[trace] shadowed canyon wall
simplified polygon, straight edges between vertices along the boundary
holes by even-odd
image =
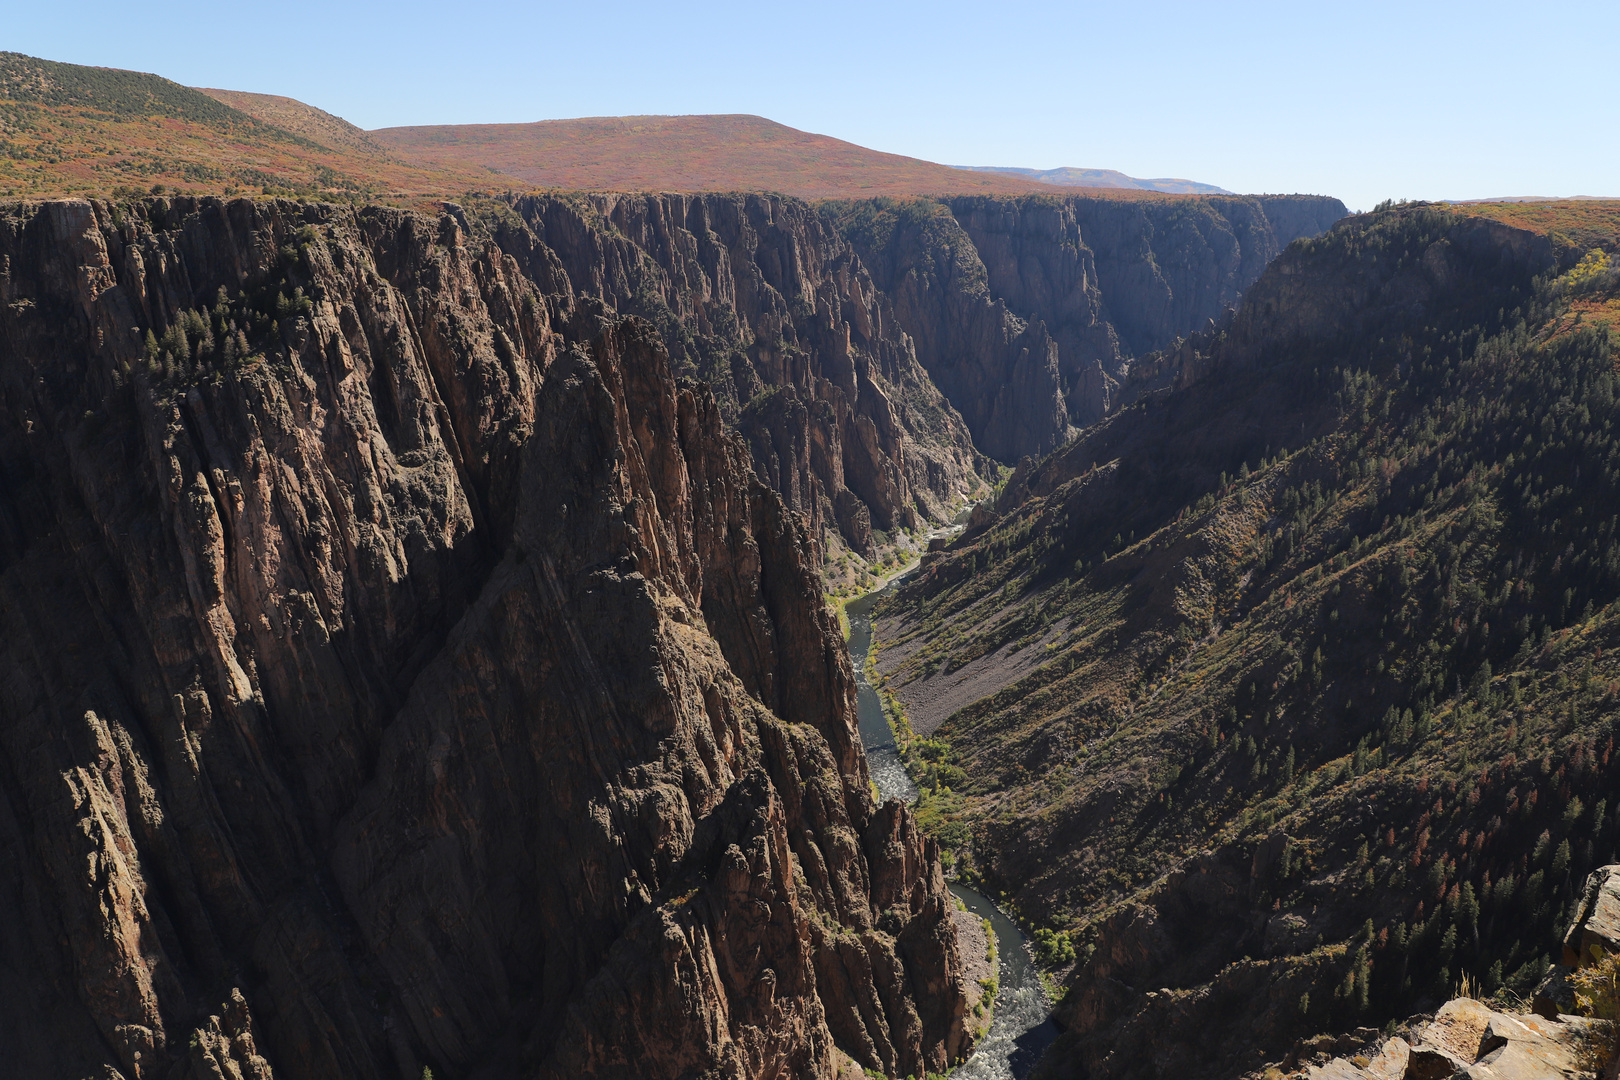
[[[1092,197],[968,197],[944,200],[878,201],[827,204],[827,213],[851,240],[916,343],[917,358],[964,417],[980,450],[1007,462],[1056,449],[1076,427],[1094,423],[1131,398],[1131,362],[1218,320],[1277,254],[1294,239],[1318,234],[1347,213],[1337,199],[1305,196],[1257,196],[1128,200]]]
[[[28,1076],[332,1078],[447,1076],[830,1076],[838,1053],[893,1076],[939,1071],[966,1051],[965,998],[937,853],[898,805],[875,806],[857,741],[852,671],[816,579],[818,547],[804,520],[759,479],[707,387],[677,377],[660,334],[571,288],[563,260],[543,247],[470,239],[464,217],[247,200],[154,199],[132,207],[83,202],[10,205],[0,217],[0,898],[0,1060]],[[884,413],[857,370],[839,386],[856,437]],[[891,481],[913,480],[896,454]]]

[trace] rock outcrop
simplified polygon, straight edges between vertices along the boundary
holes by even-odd
[[[828,209],[893,303],[896,318],[914,341],[919,360],[966,421],[978,448],[1002,461],[1054,449],[1070,432],[1057,344],[1043,323],[1014,314],[1009,301],[993,291],[987,266],[974,241],[946,206],[929,199],[904,203],[861,203],[837,205]],[[1053,280],[1037,285],[1050,313],[1078,305],[1077,323],[1090,314],[1092,328],[1105,339],[1097,347],[1110,352],[1109,329],[1095,318],[1097,306],[1089,257],[1058,230],[1030,242],[1039,251],[1035,271],[1051,262]],[[1000,201],[988,200],[986,206],[1001,207]]]
[[[1303,1076],[1308,1080],[1443,1080],[1454,1076],[1471,1080],[1550,1080],[1591,1076],[1595,1065],[1612,1077],[1620,1059],[1615,1056],[1613,1033],[1604,1022],[1577,1015],[1567,979],[1568,969],[1589,966],[1620,951],[1615,935],[1614,911],[1620,886],[1620,865],[1607,865],[1591,872],[1565,935],[1564,969],[1552,969],[1534,998],[1532,1014],[1508,1013],[1467,997],[1450,999],[1432,1017],[1418,1016],[1396,1025],[1400,1033],[1384,1040],[1376,1029],[1364,1028],[1336,1038],[1326,1035],[1300,1041],[1280,1064],[1250,1075],[1257,1080],[1286,1076]]]
[[[1599,868],[1589,874],[1582,891],[1579,904],[1564,937],[1561,960],[1565,968],[1583,966],[1606,954],[1620,954],[1620,865],[1611,864]]]
[[[1510,1080],[1575,1080],[1592,1075],[1586,1064],[1588,1040],[1594,1035],[1593,1021],[1574,1016],[1554,1018],[1500,1011],[1471,998],[1455,998],[1443,1005],[1432,1018],[1416,1017],[1404,1024],[1406,1034],[1382,1039],[1375,1029],[1363,1029],[1350,1037],[1323,1037],[1303,1042],[1278,1066],[1250,1076],[1299,1077],[1308,1080]],[[1339,1050],[1344,1042],[1352,1043],[1340,1056],[1330,1057],[1320,1046]]]
[[[446,1076],[829,1077],[845,1057],[894,1077],[941,1070],[969,1049],[958,959],[937,853],[898,804],[874,805],[857,739],[852,671],[817,582],[816,545],[802,518],[758,478],[707,388],[674,372],[661,335],[572,288],[555,253],[470,239],[464,217],[247,200],[154,199],[130,208],[87,202],[10,205],[0,217],[0,896],[0,1056],[18,1076],[334,1078]],[[845,400],[855,432],[882,411],[860,412],[861,374]],[[891,482],[915,477],[895,455]]]

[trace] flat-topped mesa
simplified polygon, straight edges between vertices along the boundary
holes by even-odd
[[[8,1060],[21,1075],[374,1077],[446,1075],[831,1077],[840,1053],[891,1077],[941,1071],[968,1051],[967,1006],[937,853],[901,806],[875,806],[857,741],[852,671],[816,578],[815,546],[799,517],[757,478],[708,390],[676,377],[658,333],[569,292],[555,257],[524,260],[469,235],[461,217],[268,201],[154,200],[125,207],[76,201],[12,206],[0,225],[0,764],[7,800],[0,964],[31,975],[0,987]]]

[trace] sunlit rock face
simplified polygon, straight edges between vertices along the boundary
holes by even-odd
[[[539,246],[514,254],[460,216],[245,200],[154,199],[130,208],[78,201],[13,206],[0,221],[0,882],[3,1051],[17,1075],[328,1077],[467,1076],[829,1076],[841,1059],[899,1077],[940,1071],[968,1050],[965,997],[937,854],[901,807],[875,805],[857,740],[852,671],[818,585],[812,528],[762,481],[708,388],[677,378],[658,332],[573,289],[556,255]]]

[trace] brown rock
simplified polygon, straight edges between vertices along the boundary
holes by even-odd
[[[190,1074],[198,1080],[272,1080],[273,1074],[267,1061],[257,1051],[252,1021],[245,1001],[239,990],[233,989],[220,1014],[208,1016],[207,1022],[195,1031],[190,1048]]]
[[[1341,1057],[1308,1069],[1311,1080],[1436,1080],[1463,1076],[1472,1080],[1554,1080],[1585,1075],[1579,1067],[1580,1050],[1590,1022],[1571,1017],[1569,1023],[1549,1023],[1536,1017],[1500,1013],[1469,999],[1456,999],[1444,1005],[1432,1021],[1425,1023],[1415,1046],[1398,1037],[1387,1040],[1374,1058],[1351,1061]],[[1345,1040],[1361,1038],[1359,1032]]]
[[[1496,1014],[1486,1006],[1469,998],[1457,998],[1446,1003],[1422,1032],[1420,1043],[1413,1047],[1414,1057],[1424,1048],[1442,1050],[1466,1064],[1476,1059]]]
[[[1550,968],[1533,992],[1531,1002],[1532,1011],[1545,1019],[1556,1021],[1561,1015],[1574,1014],[1576,1007],[1574,996],[1574,989],[1569,980],[1569,970],[1555,966]]]
[[[1515,1044],[1504,1047],[1456,1074],[1466,1080],[1556,1080],[1588,1076],[1588,1072],[1578,1067],[1572,1055],[1558,1054],[1556,1061],[1520,1045]]]
[[[1528,1080],[1532,1077],[1549,1079],[1584,1075],[1578,1063],[1579,1047],[1586,1034],[1584,1021],[1550,1023],[1535,1016],[1517,1016],[1497,1012],[1472,999],[1454,999],[1442,1007],[1412,1050],[1406,1076],[1415,1080],[1425,1077],[1458,1075],[1483,1080],[1496,1077]]]
[[[1419,1044],[1411,1047],[1405,1072],[1405,1080],[1443,1080],[1466,1068],[1469,1063],[1443,1047]]]
[[[1562,961],[1565,967],[1585,966],[1602,953],[1620,953],[1620,865],[1610,865],[1593,870],[1585,882],[1579,907],[1564,937]]]
[[[369,1078],[453,1075],[831,1076],[842,1054],[891,1076],[941,1071],[969,1048],[959,967],[937,855],[902,808],[873,806],[855,724],[853,673],[816,579],[816,544],[803,519],[758,479],[707,389],[676,378],[659,334],[573,293],[543,249],[475,240],[464,215],[177,197],[120,209],[83,202],[28,204],[0,220],[0,708],[2,967],[28,976],[0,985],[9,1064],[19,1075]],[[222,288],[247,358],[173,340],[186,311],[211,310]],[[146,330],[170,342],[148,355]]]
[[[835,204],[830,210],[879,285],[893,300],[895,317],[915,342],[918,359],[963,416],[979,448],[1004,462],[1047,453],[1067,439],[1073,426],[1092,424],[1157,383],[1131,373],[1130,359],[1165,347],[1220,316],[1280,250],[1298,236],[1317,235],[1346,212],[1336,199],[1231,197],[1185,202],[1127,202],[1089,197],[961,197],[874,208],[866,204]]]
[[[617,311],[647,317],[658,327],[678,373],[708,382],[725,416],[747,438],[756,472],[795,510],[808,516],[814,533],[835,529],[856,551],[871,553],[873,529],[915,528],[925,517],[944,522],[953,508],[982,489],[989,470],[958,413],[931,380],[885,296],[849,243],[806,204],[769,194],[525,196],[514,204],[520,223],[502,217],[492,231],[504,250],[560,279],[569,297],[589,297]]]
[[[1402,1080],[1406,1072],[1411,1053],[1411,1047],[1404,1038],[1394,1037],[1385,1042],[1378,1053],[1363,1070],[1370,1080]]]

